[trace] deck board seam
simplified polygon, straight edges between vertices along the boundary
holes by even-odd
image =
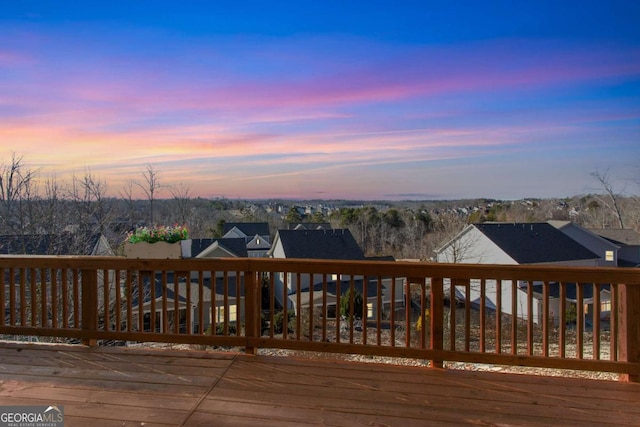
[[[236,354],[230,361],[230,362],[217,377],[208,388],[204,392],[195,404],[193,408],[187,413],[183,421],[179,426],[181,427],[185,426],[189,419],[197,410],[204,401],[214,389],[232,366],[235,364],[238,359],[239,355]]]

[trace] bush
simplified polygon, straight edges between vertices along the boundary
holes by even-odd
[[[341,296],[340,303],[340,312],[341,316],[346,318],[350,318],[351,312],[351,289],[348,289],[345,294]],[[353,295],[353,314],[355,319],[363,319],[363,298],[360,292],[356,290]]]
[[[215,335],[225,335],[224,332],[224,323],[217,323],[216,326]],[[236,324],[234,323],[229,323],[228,326],[228,335],[235,335],[237,331]],[[212,329],[212,325],[210,324],[205,332],[206,335],[212,335],[213,331]]]
[[[274,334],[282,334],[284,330],[284,311],[276,312],[273,319],[274,325]],[[292,310],[287,312],[287,329],[288,333],[292,333],[294,329],[295,321],[295,315]]]

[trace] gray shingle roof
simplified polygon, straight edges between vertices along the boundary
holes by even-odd
[[[328,259],[361,260],[365,258],[361,248],[360,248],[348,229],[337,229],[335,230],[279,230],[278,233],[284,251],[287,258]]]
[[[628,229],[588,229],[593,233],[598,235],[616,244],[623,245],[640,245],[640,234],[634,230]]]
[[[90,255],[100,238],[100,234],[80,234],[62,233],[60,234],[24,235],[0,235],[0,254],[52,255]]]
[[[268,222],[228,222],[224,224],[223,231],[223,235],[225,235],[235,227],[247,236],[250,237],[254,237],[255,235],[268,236],[270,235],[269,226]]]
[[[511,257],[520,264],[526,264],[582,260],[599,258],[598,256],[563,233],[548,223],[481,223],[474,226]]]

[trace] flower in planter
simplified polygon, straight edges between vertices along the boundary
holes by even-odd
[[[163,242],[174,243],[183,240],[188,239],[188,229],[186,225],[174,225],[173,227],[169,226],[140,227],[129,233],[126,241],[132,243],[149,242],[147,243]]]

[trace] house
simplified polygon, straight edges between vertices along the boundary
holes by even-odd
[[[164,291],[162,274],[143,277],[143,285],[142,312],[144,316],[144,331],[151,331],[152,300],[155,313],[155,331],[160,331],[163,323],[163,304],[166,304],[168,317],[166,321],[171,330],[175,325],[175,321],[179,322],[178,328],[182,331],[186,330],[187,319],[191,319],[191,330],[195,332],[206,331],[214,321],[216,325],[225,323],[234,324],[244,321],[244,277],[240,277],[239,284],[235,274],[214,273],[208,272],[202,276],[202,291],[200,295],[200,277],[190,277],[188,284],[185,276],[177,276],[172,272],[168,272],[166,276],[166,295]],[[132,301],[133,325],[138,324],[139,304],[137,294]],[[186,310],[190,310],[189,317]]]
[[[391,309],[391,300],[394,300],[396,310],[404,309],[404,296],[403,291],[404,281],[396,281],[395,296],[391,294],[394,289],[391,278],[364,277],[360,277],[352,279],[342,279],[342,275],[338,281],[336,275],[331,278],[323,279],[311,286],[300,292],[294,291],[288,296],[296,313],[311,307],[318,309],[326,308],[327,312],[322,314],[328,318],[334,318],[337,314],[338,307],[340,303],[338,296],[342,297],[353,287],[354,292],[360,293],[364,298],[366,295],[366,310],[365,317],[373,320],[378,312],[378,304],[382,301],[382,314]]]
[[[589,231],[605,239],[618,247],[617,256],[617,265],[621,267],[640,267],[640,234],[633,230],[629,229],[589,229]]]
[[[438,262],[448,262],[482,264],[547,264],[573,266],[596,266],[603,262],[601,257],[570,237],[578,231],[571,228],[561,229],[549,223],[482,223],[468,225],[452,239],[436,250],[436,258]],[[528,282],[516,283],[516,313],[512,313],[512,288],[514,284],[510,281],[501,281],[501,313],[509,315],[516,315],[522,318],[528,318],[527,292]],[[494,281],[486,280],[486,307],[495,310],[498,284]],[[480,283],[474,280],[470,285],[470,299],[472,304],[480,304]],[[542,305],[539,299],[533,306],[532,317],[536,323],[541,321]],[[550,309],[554,314],[555,319],[559,318],[559,301],[555,300]],[[466,291],[464,287],[456,287],[456,294],[464,299]]]
[[[223,238],[245,238],[247,254],[248,257],[265,257],[271,246],[270,234],[268,222],[234,222],[232,223],[225,223],[223,227]]]
[[[274,258],[320,259],[365,260],[364,253],[357,243],[348,229],[339,229],[331,230],[319,229],[317,230],[279,230],[276,234],[272,247],[268,253],[268,256]]]
[[[467,225],[462,231],[435,251],[437,262],[484,264],[505,264],[509,265],[526,264],[550,264],[580,266],[597,266],[600,261],[600,257],[551,224],[547,223],[483,223]]]
[[[555,221],[551,220],[549,223],[572,239],[598,256],[596,263],[597,266],[613,267],[618,266],[618,253],[622,246],[597,234],[574,223],[569,221]]]
[[[218,239],[206,239],[210,240],[210,244],[197,253],[194,257],[197,258],[218,258],[241,257],[248,257],[247,243],[245,238],[222,238]]]
[[[293,230],[279,230],[275,237],[269,256],[273,258],[306,259],[367,260],[363,252],[348,229],[337,229],[331,230],[321,229],[309,230],[298,228]],[[305,274],[299,275],[288,273],[286,277],[279,273],[274,279],[276,300],[283,306],[285,302],[288,307],[298,310],[297,304],[299,292],[302,301],[301,306],[317,305],[318,298],[322,298],[322,287],[326,281],[327,287],[327,297],[335,303],[337,283],[341,283],[341,286],[350,286],[351,280],[359,291],[366,285],[368,289],[373,286],[367,294],[367,304],[372,314],[377,302],[377,278],[372,278],[335,274],[325,276],[320,274]],[[402,292],[403,284],[398,281],[396,288],[396,297],[391,295],[389,280],[382,278],[383,304],[389,305],[392,298],[403,304]],[[283,301],[285,283],[288,301]],[[310,290],[313,286],[313,302],[310,302]]]

